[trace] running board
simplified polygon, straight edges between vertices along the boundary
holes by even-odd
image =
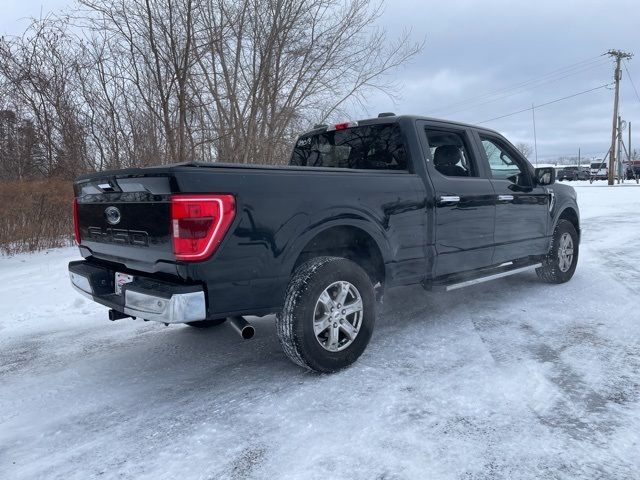
[[[543,263],[537,263],[515,268],[511,266],[494,270],[495,273],[491,273],[487,275],[446,285],[442,285],[446,291],[450,291],[485,282],[501,278],[533,269],[541,267]]]

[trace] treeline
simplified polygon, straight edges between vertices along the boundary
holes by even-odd
[[[411,41],[408,31],[390,37],[375,25],[381,9],[367,0],[80,0],[70,12],[34,21],[21,36],[0,39],[0,179],[9,180],[44,177],[72,178],[82,172],[196,160],[273,164],[286,161],[294,134],[312,124],[343,116],[364,101],[366,94],[376,89],[392,94],[393,87],[388,74],[420,51],[422,45]]]

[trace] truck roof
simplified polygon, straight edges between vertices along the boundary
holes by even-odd
[[[402,115],[397,115],[389,113],[381,114],[381,116],[356,120],[358,126],[366,125],[385,124],[396,123],[401,120],[407,120],[411,121],[422,120],[449,124],[449,125],[467,128],[472,128],[500,135],[500,133],[494,130],[482,126],[456,121],[445,119],[410,114]],[[320,125],[317,125],[313,128],[300,134],[300,136],[326,131],[327,127],[334,124],[324,124]]]

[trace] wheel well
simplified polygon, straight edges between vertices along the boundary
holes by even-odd
[[[369,276],[373,284],[384,283],[385,271],[382,254],[375,240],[366,232],[356,227],[344,226],[338,226],[322,231],[310,240],[299,255],[294,266],[294,270],[301,264],[312,258],[320,256],[336,256],[350,259],[362,267]]]
[[[569,207],[563,210],[560,215],[558,220],[563,219],[571,222],[580,237],[580,229],[578,216],[576,211],[573,208]]]

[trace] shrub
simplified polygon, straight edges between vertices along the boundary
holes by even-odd
[[[8,255],[24,252],[31,252],[48,248],[59,247],[72,244],[73,239],[73,228],[71,203],[73,198],[73,190],[71,181],[55,179],[45,180],[13,181],[0,181],[0,252]]]

